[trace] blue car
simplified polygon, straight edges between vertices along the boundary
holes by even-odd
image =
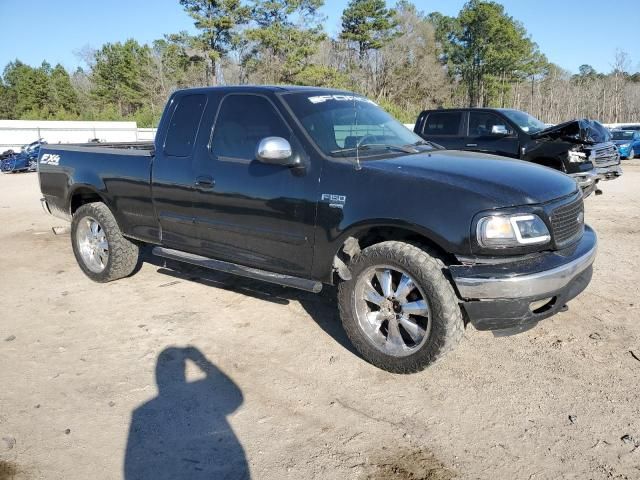
[[[640,130],[611,130],[612,137],[612,141],[617,145],[619,152],[621,158],[627,159],[631,159],[640,154]]]
[[[0,170],[5,173],[28,172],[36,171],[37,167],[37,161],[41,145],[47,143],[41,139],[39,140],[28,145],[23,146],[21,152],[9,156],[3,160],[0,165]]]

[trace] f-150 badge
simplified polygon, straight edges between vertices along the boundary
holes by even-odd
[[[346,195],[329,194],[325,193],[321,197],[322,202],[328,202],[330,208],[337,208],[342,209],[346,203]]]

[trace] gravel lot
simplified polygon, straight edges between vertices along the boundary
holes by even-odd
[[[350,348],[337,318],[333,289],[318,296],[218,274],[202,279],[197,271],[174,273],[148,262],[134,277],[103,285],[90,282],[76,266],[68,235],[53,235],[51,227],[65,224],[41,212],[36,174],[0,175],[0,479],[235,478],[274,479],[478,479],[639,479],[640,470],[640,161],[624,162],[625,176],[603,186],[604,195],[587,199],[586,218],[599,234],[600,248],[593,280],[586,292],[570,304],[570,309],[519,335],[499,338],[469,327],[459,348],[429,370],[408,377],[389,374],[364,363]]]

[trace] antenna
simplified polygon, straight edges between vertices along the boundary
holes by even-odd
[[[354,113],[354,124],[356,131],[356,137],[357,139],[358,129],[357,131],[358,123],[356,104],[356,97],[357,96],[353,95],[352,98]],[[360,140],[357,140],[356,145],[356,170],[361,170],[361,166],[359,156]]]

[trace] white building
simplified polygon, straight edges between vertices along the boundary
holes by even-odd
[[[36,120],[0,120],[0,152],[10,149],[18,151],[22,145],[28,144],[41,138],[50,144],[61,143],[85,143],[96,138],[104,142],[120,142],[153,141],[156,129],[146,128],[137,128],[136,122],[120,121],[58,121]]]

